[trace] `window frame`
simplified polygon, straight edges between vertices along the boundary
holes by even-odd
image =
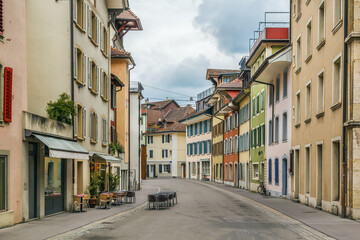
[[[317,117],[321,117],[324,113],[325,109],[325,72],[323,68],[317,75]],[[320,79],[322,79],[322,96],[321,100],[322,104],[321,105],[321,110],[320,108],[320,104],[319,100],[320,100],[319,96],[320,84]]]
[[[332,106],[331,108],[333,111],[337,109],[341,106],[342,98],[342,73],[343,65],[342,60],[343,62],[342,53],[341,51],[333,60],[332,63]],[[339,66],[338,73],[339,71],[338,77],[339,75],[338,84],[338,99],[336,100],[334,95],[335,93],[335,66],[336,62],[339,62]]]

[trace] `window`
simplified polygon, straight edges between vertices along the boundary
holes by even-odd
[[[195,175],[196,173],[196,168],[195,164],[197,163],[193,162],[192,163],[192,174]]]
[[[261,127],[262,126],[258,127],[258,132],[257,130],[258,136],[257,140],[258,138],[258,142],[257,145],[260,146],[261,146],[261,135],[262,137],[261,132]]]
[[[260,111],[259,104],[260,104],[259,97],[261,96],[257,95],[257,97],[256,101],[257,101],[256,105],[256,109],[257,113],[256,111],[257,115]]]
[[[116,107],[116,85],[112,84],[111,85],[111,105],[112,109],[115,109]]]
[[[310,178],[311,174],[310,171],[311,167],[311,162],[310,157],[311,159],[311,153],[310,148],[309,146],[305,148],[305,193],[309,194],[310,192]]]
[[[74,120],[75,124],[74,125],[76,137],[79,139],[85,139],[86,137],[86,108],[84,108],[79,104],[77,104],[76,109],[76,116],[74,116]]]
[[[99,42],[99,26],[100,24],[98,19],[93,11],[88,8],[88,35],[89,37],[96,46]]]
[[[108,140],[107,142],[107,120],[104,118],[102,118],[102,144],[105,144],[103,145],[107,144]]]
[[[265,106],[264,91],[262,91],[261,94],[261,111],[263,111]]]
[[[306,61],[308,60],[309,62],[308,58],[312,55],[312,21],[310,20],[307,25],[307,29],[306,42],[306,54],[307,60],[304,60]]]
[[[212,154],[211,153],[211,140],[208,140],[209,149],[208,153]]]
[[[203,124],[201,121],[199,124],[199,134],[200,134],[204,133],[202,132],[203,128]]]
[[[153,150],[149,150],[149,158],[151,158],[152,160],[153,156]]]
[[[276,144],[279,143],[279,116],[276,116],[275,119],[275,142]]]
[[[270,85],[269,101],[269,106],[271,106],[274,102],[274,86],[272,85]]]
[[[280,99],[280,76],[278,75],[276,79],[276,87],[275,85],[276,89],[276,94],[275,92],[276,96],[276,101],[277,103]]]
[[[334,61],[333,62],[333,79],[332,98],[332,102],[333,106],[336,105],[341,102],[341,55],[337,57],[336,57]]]
[[[7,164],[6,157],[4,156],[0,156],[0,212],[8,210],[7,209],[7,183],[8,185],[7,176]],[[0,6],[1,7],[2,7],[1,5]],[[1,8],[0,9],[1,11]]]
[[[163,165],[164,169],[164,173],[170,173],[171,171],[171,165],[169,164],[165,164]]]
[[[277,158],[275,158],[274,166],[275,170],[275,184],[278,185],[279,183],[279,159]]]
[[[269,159],[268,164],[269,164],[268,169],[268,181],[270,185],[272,182],[272,161],[273,160]]]
[[[253,179],[258,179],[259,177],[259,167],[258,163],[254,163],[253,166]]]
[[[256,128],[252,131],[255,131],[253,132],[254,138],[254,140],[253,147],[255,147],[256,149],[257,145],[257,129]]]
[[[296,0],[296,6],[295,11],[296,9],[296,15],[297,19],[300,18],[301,14],[301,0]]]
[[[198,154],[197,143],[193,143],[194,149],[194,154],[197,155]]]
[[[317,114],[325,112],[324,111],[324,72],[322,71],[318,76],[318,80],[317,97]]]
[[[85,30],[86,14],[86,5],[83,0],[77,0],[75,1],[74,2],[74,20],[77,24],[77,26],[81,28],[83,30]]]
[[[194,153],[193,149],[194,151],[193,146],[193,145],[191,142],[189,146],[190,146],[190,155],[193,155]]]
[[[282,141],[285,142],[287,141],[287,112],[284,112],[283,115],[283,119],[282,124],[283,122],[282,126],[283,124],[282,131]]]
[[[223,168],[223,164],[220,163],[220,179],[223,179],[223,173],[224,169]]]
[[[273,141],[273,127],[272,120],[269,120],[269,145],[271,145]]]
[[[198,142],[197,145],[198,143],[199,154],[203,154],[202,149],[202,142]]]
[[[333,0],[334,6],[333,5],[334,9],[333,24],[334,29],[337,26],[342,18],[342,0]]]
[[[208,131],[208,122],[206,119],[204,122],[204,133],[207,133]]]
[[[229,165],[229,181],[233,181],[233,165],[231,162]]]
[[[283,76],[283,98],[286,98],[287,97],[288,85],[288,72],[286,71],[284,71]]]
[[[325,1],[324,1],[320,4],[319,9],[319,16],[318,33],[318,41],[320,46],[325,39]],[[319,50],[319,47],[318,48]]]
[[[332,141],[332,152],[331,157],[332,155],[332,159],[331,176],[332,174],[331,181],[332,179],[331,186],[331,190],[332,188],[331,194],[332,198],[330,199],[333,201],[339,201],[340,193],[340,180],[341,180],[340,176],[341,171],[340,160],[340,142],[339,140],[336,140]]]
[[[255,116],[255,96],[252,101],[252,110],[253,114],[251,115]]]
[[[88,87],[91,91],[92,93],[97,94],[99,94],[98,93],[99,77],[100,79],[99,73],[100,69],[99,68],[94,61],[89,58],[88,59],[89,66],[88,73]]]
[[[108,53],[108,33],[104,25],[102,23],[101,25],[100,38],[100,42],[101,50],[106,57]]]
[[[265,124],[264,124],[261,126],[262,130],[262,145],[265,145]]]
[[[296,72],[298,72],[301,66],[301,36],[299,36],[296,42]]]
[[[199,134],[198,133],[198,124],[196,122],[194,126],[195,130],[195,135]]]
[[[98,137],[98,126],[97,128],[98,122],[98,115],[94,112],[92,111],[90,114],[90,125],[91,129],[90,134],[90,141],[93,143],[97,143]]]
[[[109,99],[109,78],[105,71],[104,72],[102,68],[101,71],[100,87],[101,86],[100,92],[101,96],[104,101],[108,101]]]
[[[76,47],[74,47],[74,79],[80,84],[85,85],[86,81],[86,56],[82,51],[82,50]]]
[[[306,85],[305,100],[305,121],[311,118],[311,82],[310,82]]]
[[[193,125],[191,125],[190,128],[190,136],[193,136]]]
[[[300,123],[300,110],[301,112],[300,106],[301,108],[300,103],[300,93],[299,91],[296,95],[296,99],[295,112],[295,125],[301,124]]]
[[[153,136],[148,136],[148,144],[153,144]]]
[[[3,5],[3,0],[0,0],[0,39],[2,39],[4,34],[4,13],[2,12],[4,12],[3,8],[4,10]]]
[[[203,141],[202,144],[203,144],[204,154],[207,154],[208,152],[208,142],[207,141]]]

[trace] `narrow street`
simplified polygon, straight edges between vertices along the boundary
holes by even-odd
[[[326,236],[314,230],[305,228],[299,223],[292,224],[292,222],[285,217],[277,214],[272,211],[264,211],[258,204],[248,199],[230,192],[204,183],[185,180],[168,178],[168,179],[145,180],[149,183],[159,186],[161,190],[175,190],[178,194],[178,204],[166,210],[144,210],[114,222],[108,222],[102,223],[102,226],[80,237],[79,239],[189,239],[324,239]]]

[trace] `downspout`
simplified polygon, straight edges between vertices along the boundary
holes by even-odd
[[[138,165],[138,169],[139,173],[138,171],[139,179],[138,177],[139,191],[140,189],[141,183],[140,185],[141,177],[141,171],[140,173],[141,169],[141,135],[140,137],[141,130],[140,123],[141,113],[140,100],[141,102],[140,95],[139,93],[138,100],[139,102],[138,107],[139,105],[138,110],[139,115],[140,113],[140,118],[138,118],[138,127],[139,125],[138,131],[139,129],[138,134],[139,132],[138,136],[138,140],[139,146],[138,153],[139,157],[138,159],[139,163]]]
[[[130,131],[131,133],[130,113],[130,71],[135,68],[136,64],[134,62],[133,65],[128,71],[129,72],[128,75],[128,122],[129,126],[128,137],[128,190],[130,190],[130,165],[131,161],[130,159],[131,155],[130,150],[131,136]]]
[[[70,44],[71,62],[70,70],[71,68],[71,77],[70,81],[71,89],[71,100],[74,101],[74,87],[73,83],[74,75],[74,37],[73,15],[74,9],[73,11],[74,6],[73,1],[69,1],[70,3]],[[72,118],[73,140],[75,137],[75,131],[74,116],[72,116]]]
[[[341,217],[344,218],[346,217],[346,189],[347,183],[346,185],[347,173],[347,154],[346,129],[345,124],[347,120],[347,89],[348,65],[347,67],[348,59],[348,47],[346,41],[344,41],[344,77],[343,98],[343,149],[342,168],[341,191],[341,202]],[[345,7],[344,14],[344,40],[347,38],[348,32],[348,0],[344,0],[344,9]]]

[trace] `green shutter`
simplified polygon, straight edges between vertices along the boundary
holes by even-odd
[[[263,134],[262,138],[264,138],[262,140],[264,141],[262,142],[265,147],[265,125],[266,124],[262,125],[262,136]]]

